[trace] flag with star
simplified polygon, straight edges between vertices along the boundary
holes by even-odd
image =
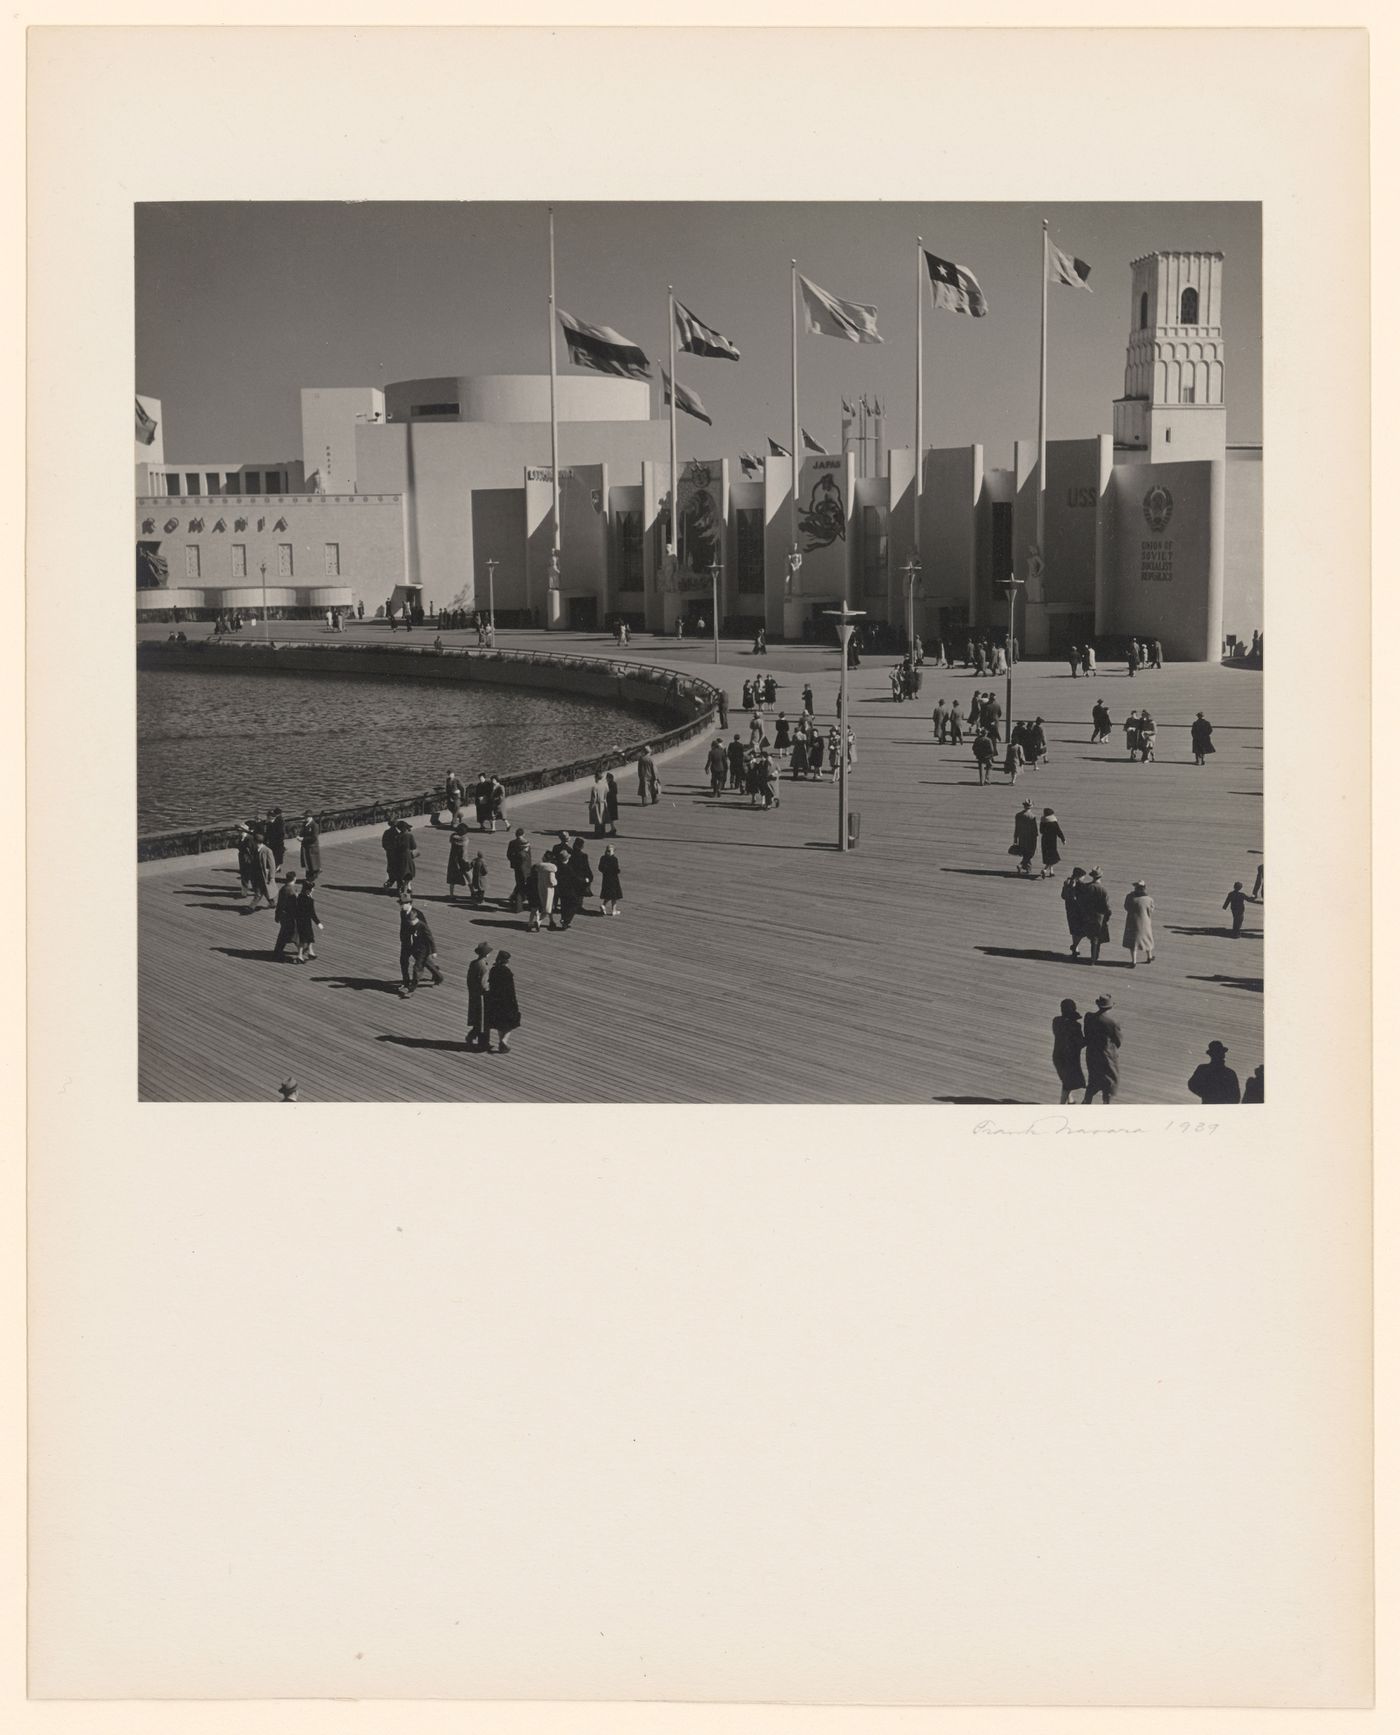
[[[952,311],[965,313],[975,318],[983,317],[989,312],[986,298],[976,278],[970,270],[925,250],[925,258],[932,288],[932,298],[935,306]]]

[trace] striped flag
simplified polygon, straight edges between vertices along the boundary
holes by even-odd
[[[828,455],[825,449],[804,427],[801,431],[805,449],[821,455]]]
[[[792,455],[790,451],[775,440],[770,436],[768,442],[770,449],[770,454],[774,456],[784,456],[791,457]]]
[[[711,426],[712,419],[705,410],[699,397],[677,381],[675,387],[675,400],[677,408]],[[669,405],[672,400],[672,380],[667,370],[663,368],[662,373],[665,403]]]
[[[706,325],[688,308],[675,301],[675,320],[679,342],[683,350],[700,356],[718,359],[740,359],[740,353],[731,340]]]
[[[1051,282],[1092,292],[1087,280],[1090,273],[1090,266],[1080,259],[1067,255],[1050,241],[1049,246],[1049,273]]]
[[[154,444],[158,423],[149,415],[138,398],[135,402],[135,439],[144,445]]]
[[[932,286],[932,296],[935,306],[952,311],[966,313],[975,318],[984,317],[988,310],[987,301],[974,275],[968,270],[925,250],[925,258]]]
[[[740,463],[745,476],[756,477],[763,475],[763,460],[750,452],[742,451],[740,455]]]
[[[577,366],[636,380],[651,380],[650,363],[642,350],[615,330],[605,326],[590,326],[561,309],[557,313],[563,329],[570,360]]]
[[[805,330],[810,333],[832,336],[859,343],[879,343],[884,341],[876,329],[877,307],[842,300],[799,275],[804,305]]]

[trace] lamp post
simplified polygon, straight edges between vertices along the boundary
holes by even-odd
[[[999,581],[999,586],[1005,591],[1008,605],[1007,660],[1006,717],[1007,736],[1009,740],[1013,721],[1012,698],[1012,679],[1014,664],[1012,650],[1015,640],[1015,607],[1017,594],[1024,588],[1024,581],[1016,579],[1013,571],[1005,580]]]
[[[902,570],[906,579],[907,596],[906,603],[906,620],[907,650],[912,663],[914,655],[914,595],[915,585],[922,568],[917,553],[911,552]]]
[[[267,564],[264,559],[260,564],[262,587],[262,601],[263,635],[265,642],[269,638],[268,619],[267,586],[266,582]]]
[[[494,616],[494,572],[500,561],[495,558],[488,558],[486,563],[488,575],[488,609],[491,639],[494,644],[495,621]]]
[[[850,847],[848,833],[848,780],[849,754],[847,748],[848,712],[848,647],[853,630],[859,619],[864,618],[865,611],[852,610],[844,600],[841,608],[825,610],[824,614],[835,621],[842,654],[840,697],[840,729],[838,733],[838,748],[840,772],[838,814],[839,832],[838,849],[845,853]]]
[[[710,564],[708,571],[712,586],[712,611],[713,657],[714,665],[719,665],[719,579],[722,568],[718,562]]]

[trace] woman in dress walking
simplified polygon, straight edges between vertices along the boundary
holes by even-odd
[[[1046,807],[1043,812],[1039,825],[1042,862],[1041,877],[1055,877],[1055,869],[1061,858],[1059,846],[1067,840],[1053,809]]]
[[[486,983],[484,1021],[485,1028],[484,1047],[486,1052],[507,1053],[511,1051],[509,1037],[522,1023],[513,973],[510,967],[511,954],[507,949],[497,952]],[[495,1050],[491,1046],[491,1032],[499,1033],[499,1041]]]
[[[1053,1046],[1052,1061],[1061,1085],[1060,1104],[1069,1104],[1075,1100],[1074,1092],[1087,1088],[1081,1058],[1085,1041],[1080,1016],[1074,999],[1063,999],[1060,1004],[1060,1015],[1052,1020]]]
[[[1122,940],[1123,947],[1130,952],[1131,967],[1136,967],[1140,950],[1143,955],[1142,962],[1151,963],[1154,958],[1154,939],[1152,921],[1154,901],[1148,894],[1145,881],[1137,880],[1123,903],[1126,917]]]
[[[623,898],[620,875],[620,862],[611,845],[607,845],[599,861],[600,887],[600,899],[605,916],[613,917],[621,913],[619,907]]]

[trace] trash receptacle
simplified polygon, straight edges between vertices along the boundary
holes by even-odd
[[[848,847],[853,849],[858,845],[860,837],[860,813],[855,811],[848,813],[847,822]]]

